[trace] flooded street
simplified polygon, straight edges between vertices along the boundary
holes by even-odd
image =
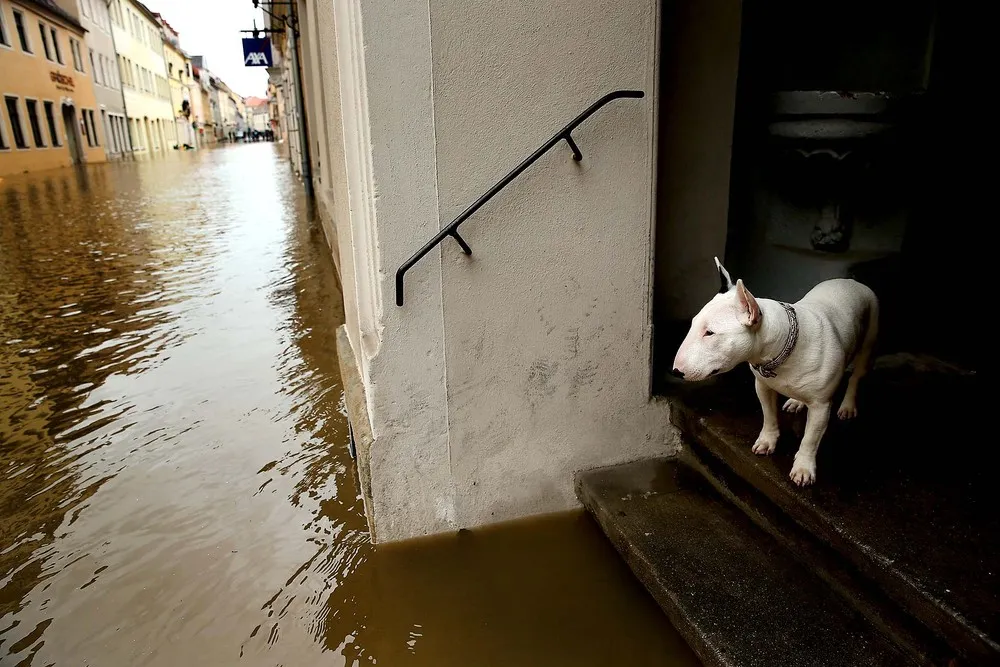
[[[439,667],[505,665],[695,665],[695,658],[588,518],[579,512],[377,549],[370,546],[348,446],[334,338],[343,311],[334,264],[301,188],[273,143],[259,143],[170,155],[158,160],[13,175],[0,181],[0,665],[115,666],[141,665],[433,665]]]

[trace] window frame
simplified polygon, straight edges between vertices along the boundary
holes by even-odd
[[[26,16],[25,12],[16,8],[12,8],[12,14],[14,18],[15,27],[14,31],[18,36],[18,42],[22,52],[28,55],[35,56],[34,46],[28,29],[26,23]]]
[[[42,123],[38,115],[39,110],[38,106],[39,98],[30,98],[26,96],[24,100],[25,114],[27,118],[33,144],[35,149],[46,149],[50,147],[45,141]],[[34,103],[34,117],[31,112],[31,103]]]
[[[6,115],[5,111],[6,106],[5,104],[0,107],[0,152],[3,152],[12,150],[11,144],[10,144],[7,132],[5,119]]]
[[[56,62],[61,66],[65,67],[65,62],[63,58],[62,52],[58,37],[57,28],[50,23],[49,26],[51,36],[56,58]]]
[[[4,4],[2,0],[0,0],[0,48],[4,48],[13,50],[13,42],[4,10]]]
[[[94,148],[100,148],[101,146],[99,133],[97,129],[95,118],[95,110],[93,109],[88,110],[90,124],[91,128],[91,132],[93,135]]]
[[[80,49],[81,42],[77,39],[71,36],[69,39],[70,44],[71,56],[73,60],[73,67],[75,71],[86,75],[85,66],[82,56],[81,47]]]
[[[49,131],[50,145],[54,148],[62,147],[63,143],[58,133],[58,124],[56,120],[56,106],[54,101],[42,99],[44,116],[45,114],[46,125]],[[48,114],[49,109],[52,113],[51,119]]]
[[[3,94],[4,107],[13,134],[11,148],[17,150],[30,150],[28,143],[21,112],[19,107],[20,97],[15,95]],[[8,105],[9,100],[13,99],[18,122],[15,127],[15,118],[11,116],[10,109]],[[18,140],[18,135],[20,135],[20,143]],[[24,145],[17,145],[22,142]]]
[[[94,49],[88,47],[89,56],[91,67],[92,77],[95,84],[102,85],[107,85],[98,74],[100,73],[97,67],[97,62],[95,59],[95,53]]]
[[[56,63],[56,62],[52,56],[51,49],[48,39],[47,24],[43,21],[39,19],[38,24],[44,55],[49,62]]]

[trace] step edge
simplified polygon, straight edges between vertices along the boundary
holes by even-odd
[[[928,665],[945,665],[954,652],[943,641],[928,642],[920,635],[928,633],[922,624],[899,607],[895,600],[885,595],[872,594],[864,590],[865,585],[874,587],[880,592],[878,584],[856,570],[837,552],[804,529],[750,484],[734,473],[729,473],[745,484],[765,503],[770,505],[765,512],[761,507],[751,506],[729,486],[730,480],[720,478],[718,473],[710,468],[693,452],[681,454],[688,465],[702,475],[715,490],[784,548],[799,563],[808,568],[886,638],[917,664]],[[792,524],[788,529],[797,532],[794,539],[770,516],[771,512],[783,515],[783,523]],[[838,573],[828,566],[838,561],[849,568]],[[807,554],[800,551],[802,541],[806,543]],[[894,619],[886,620],[885,613],[893,613]],[[876,601],[872,597],[885,597],[884,601]]]
[[[879,552],[871,546],[849,537],[798,496],[774,482],[771,478],[750,466],[752,474],[748,475],[741,470],[742,466],[721,434],[693,410],[679,401],[671,401],[670,420],[687,439],[706,449],[720,460],[737,476],[745,481],[778,507],[799,527],[819,540],[827,543],[857,570],[877,584],[896,605],[931,632],[939,636],[960,654],[971,660],[993,662],[1000,660],[1000,645],[979,627],[967,620],[965,616],[927,591],[910,577],[887,566],[883,559],[873,557]],[[927,602],[916,610],[908,599],[914,596]],[[792,510],[799,510],[798,514],[809,520],[809,524],[804,523]]]

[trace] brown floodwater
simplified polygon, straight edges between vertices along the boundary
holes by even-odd
[[[576,512],[374,549],[369,543],[352,464],[335,350],[335,330],[344,318],[335,268],[301,187],[273,144],[249,144],[167,156],[158,160],[9,176],[0,181],[0,664],[25,666],[406,665],[436,666],[549,665],[597,666],[696,665],[690,651],[584,513]]]

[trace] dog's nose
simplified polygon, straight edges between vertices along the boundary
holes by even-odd
[[[674,376],[683,379],[685,375],[684,372],[675,367],[671,371]]]

